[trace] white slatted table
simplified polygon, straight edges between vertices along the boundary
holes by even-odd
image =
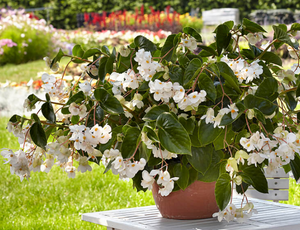
[[[196,220],[175,220],[162,218],[157,209],[156,206],[150,206],[135,208],[123,209],[82,214],[82,220],[106,226],[108,230],[139,230],[143,229],[152,230],[242,230],[266,229],[281,230],[300,230],[300,207],[260,200],[258,199],[250,198],[258,212],[258,214],[253,214],[250,220],[245,223],[238,223],[234,221],[229,223],[224,220],[222,222],[218,222],[217,218],[212,218]],[[234,199],[234,203],[238,204],[240,201],[239,197]]]

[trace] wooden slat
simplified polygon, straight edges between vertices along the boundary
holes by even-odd
[[[271,189],[289,189],[289,179],[267,179],[268,184],[268,188]]]
[[[286,174],[283,168],[279,168],[273,172],[269,174],[267,173],[265,168],[264,167],[265,172],[265,176],[268,178],[289,178],[289,174],[287,172]]]
[[[265,193],[261,193],[253,189],[248,189],[246,193],[247,196],[259,199],[268,200],[288,200],[289,196],[289,191],[287,190],[269,190],[269,193],[263,194]]]

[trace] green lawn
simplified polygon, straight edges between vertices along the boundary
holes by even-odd
[[[37,79],[37,74],[38,72],[49,71],[49,68],[46,66],[45,61],[41,60],[37,60],[39,61],[35,61],[23,64],[16,65],[12,64],[8,64],[3,66],[0,66],[0,82],[3,83],[7,81],[5,80],[9,80],[12,82],[16,82],[18,83],[22,81],[29,81],[32,77],[33,81]],[[69,59],[66,58],[61,60],[61,65],[65,65],[68,61]]]
[[[121,181],[111,173],[103,174],[104,167],[93,164],[93,171],[77,175],[75,179],[69,179],[66,173],[62,172],[58,167],[53,168],[49,174],[43,173],[33,173],[29,181],[20,182],[19,177],[10,174],[9,166],[2,164],[3,159],[0,155],[0,173],[1,177],[0,184],[0,229],[11,229],[15,230],[20,229],[104,229],[99,226],[81,220],[81,213],[94,212],[98,211],[141,206],[150,205],[154,204],[151,192],[146,193],[142,192],[137,193],[132,187],[132,182]],[[0,148],[18,148],[15,138],[5,130],[7,118],[0,118]]]

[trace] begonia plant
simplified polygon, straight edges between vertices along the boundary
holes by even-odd
[[[21,149],[15,152],[6,148],[2,153],[12,172],[22,179],[30,177],[30,171],[49,172],[53,165],[59,165],[72,179],[79,172],[91,171],[90,163],[102,164],[122,179],[131,178],[137,190],[151,190],[155,181],[159,186],[159,193],[163,196],[167,196],[173,191],[185,189],[196,180],[207,182],[215,182],[215,197],[221,212],[214,214],[220,219],[242,221],[250,217],[255,210],[252,203],[245,199],[245,204],[241,208],[235,207],[231,200],[234,183],[237,193],[244,194],[250,186],[262,193],[268,193],[268,185],[264,172],[272,172],[280,167],[292,172],[297,181],[300,176],[300,159],[299,155],[300,143],[298,98],[300,94],[300,67],[299,62],[289,69],[282,68],[282,59],[268,49],[272,47],[288,46],[292,57],[299,59],[298,43],[293,38],[293,34],[300,29],[300,24],[295,23],[288,29],[286,25],[274,25],[274,39],[265,47],[255,46],[266,31],[256,23],[244,19],[240,25],[234,25],[232,21],[218,25],[214,32],[216,41],[207,46],[202,43],[202,38],[193,28],[185,27],[182,33],[169,35],[164,44],[155,44],[145,37],[137,36],[132,44],[119,50],[109,50],[106,46],[96,47],[85,51],[77,44],[73,49],[72,55],[65,54],[60,50],[54,59],[45,58],[46,62],[53,71],[58,71],[61,57],[68,57],[70,62],[81,63],[82,74],[77,82],[65,83],[64,77],[67,66],[59,78],[47,73],[42,74],[43,87],[46,96],[44,100],[31,94],[23,104],[29,110],[40,104],[41,109],[29,118],[18,115],[12,116],[6,128],[19,138]],[[248,41],[248,48],[240,48],[239,43],[243,39]]]

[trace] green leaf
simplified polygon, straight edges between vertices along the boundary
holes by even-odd
[[[53,107],[51,102],[45,102],[42,106],[41,108],[43,116],[48,120],[54,123],[56,122],[56,116],[54,112]]]
[[[251,164],[252,165],[247,165],[246,163],[243,165],[239,164],[239,171],[240,169],[243,173],[242,176],[243,178],[243,174],[250,178],[252,180],[250,181],[246,181],[246,183],[250,184],[258,191],[262,193],[268,193],[268,184],[265,176],[263,170],[259,167],[255,167],[255,165]]]
[[[80,116],[78,115],[73,115],[71,118],[71,123],[74,124],[78,124],[80,120]]]
[[[119,100],[110,94],[109,94],[105,89],[99,88],[94,91],[94,95],[96,99],[96,100],[100,102],[100,106],[106,111],[112,114],[120,114],[124,112],[123,108]]]
[[[201,73],[198,79],[198,85],[200,90],[205,90],[207,94],[207,96],[205,96],[213,102],[216,100],[217,94],[216,88],[215,88],[213,80],[208,76],[204,73]]]
[[[186,130],[190,136],[191,134],[192,136],[195,126],[195,121],[191,118],[186,119],[182,117],[179,117],[178,121],[179,119],[179,121]]]
[[[228,65],[224,62],[218,62],[216,63],[219,69],[221,76],[227,81],[229,85],[235,89],[238,93],[241,93],[239,86],[239,84],[237,78],[234,73]]]
[[[212,54],[209,56],[213,56],[211,55],[216,56],[219,54],[214,50],[216,49],[210,48],[212,47],[202,45],[198,45],[198,47],[202,49],[203,51],[204,49],[207,53]]]
[[[151,81],[155,81],[153,80],[158,79],[162,77],[163,75],[164,77],[165,71],[159,71],[158,73],[157,71],[151,79]]]
[[[192,135],[190,135],[191,142],[192,146],[197,147],[201,147],[201,144],[199,140],[199,126],[196,122],[194,130]]]
[[[218,128],[214,128],[214,124],[211,123],[207,124],[202,120],[200,124],[200,127],[198,131],[199,133],[199,140],[201,144],[201,146],[203,146],[207,145],[211,143],[221,134],[221,130]]]
[[[178,120],[170,113],[164,112],[166,113],[163,113],[157,118],[156,125],[158,128],[158,135],[161,145],[170,152],[172,153],[181,154],[191,154],[191,141],[188,134],[184,128]]]
[[[244,18],[242,24],[243,24],[243,28],[245,31],[249,31],[253,33],[258,32],[266,32],[261,26],[256,23],[253,22],[246,18]]]
[[[266,122],[264,114],[259,110],[255,108],[254,107],[255,116],[258,120],[264,124],[266,124]]]
[[[99,79],[103,82],[105,78],[107,72],[106,71],[106,63],[108,62],[109,58],[107,57],[102,57],[100,60],[98,70],[98,75]]]
[[[121,149],[122,156],[123,158],[127,158],[131,157],[134,153],[137,147],[138,141],[140,135],[140,131],[138,128],[134,127],[128,129],[123,140],[122,146]]]
[[[46,150],[47,140],[45,132],[41,124],[42,123],[36,122],[30,127],[30,135],[33,142],[38,146],[45,150]]]
[[[264,98],[258,97],[250,94],[246,96],[244,100],[244,104],[247,109],[251,109],[256,108],[262,112],[262,113],[266,115],[270,115],[276,110],[277,106],[273,104],[273,103],[268,100]]]
[[[200,172],[198,175],[198,180],[205,182],[213,182],[217,180],[220,174],[220,167],[223,167],[223,165],[221,165],[221,162],[224,158],[224,154],[223,152],[219,150],[220,151],[214,151],[212,155],[212,160],[210,166],[207,170],[203,176]]]
[[[283,30],[282,29],[280,26],[276,26],[274,25],[272,26],[274,31],[274,36],[273,40],[277,39],[278,40],[287,44],[293,47],[294,47],[294,45],[291,40],[288,34]],[[278,49],[281,45],[282,44],[274,43],[275,48]]]
[[[179,177],[179,178],[176,182],[181,189],[184,190],[187,188],[189,180],[189,169],[183,164],[175,164],[174,168],[173,169],[173,173],[175,177]]]
[[[204,147],[192,147],[192,155],[187,156],[187,158],[189,162],[196,170],[202,174],[205,174],[206,170],[207,171],[211,164],[212,159],[212,155],[214,151],[212,145],[208,145]]]
[[[106,63],[105,68],[105,72],[111,74],[113,71],[113,65],[116,58],[116,51],[115,47],[114,47],[112,52],[109,58]]]
[[[272,52],[266,52],[261,58],[261,60],[263,60],[267,62],[268,63],[273,63],[277,65],[282,66],[282,61],[280,57],[274,53]]]
[[[223,173],[218,179],[216,183],[215,190],[215,195],[217,204],[221,211],[225,209],[230,200],[231,196],[231,180],[230,176],[226,173]]]
[[[217,77],[220,77],[220,71],[218,67],[215,63],[210,63],[212,64],[208,65],[208,69],[212,71]]]
[[[158,117],[158,116],[164,112],[168,112],[170,111],[168,105],[164,104],[161,105],[153,107],[148,111],[143,118],[144,121],[155,121]]]
[[[300,29],[300,24],[298,23],[293,23],[290,29],[292,31],[299,31]]]
[[[165,58],[162,58],[168,61],[170,61],[173,55],[176,51],[176,47],[178,46],[174,46],[173,43],[176,37],[176,34],[171,34],[173,35],[169,35],[166,40],[161,50],[161,54],[160,56]]]
[[[150,40],[143,36],[140,35],[138,36],[134,39],[134,42],[136,46],[142,48],[140,49],[145,49],[145,51],[149,51],[151,52],[156,51],[157,48],[154,43],[150,41]]]
[[[84,52],[80,45],[75,45],[72,50],[72,55],[76,57],[82,58],[84,54]],[[75,58],[74,57],[72,61],[76,63],[81,63],[85,61],[83,61]]]
[[[274,101],[278,96],[278,83],[276,79],[272,78],[265,78],[259,85],[256,92],[255,91],[255,96],[267,99],[270,101]]]
[[[183,27],[183,32],[190,35],[195,38],[197,42],[202,42],[202,39],[199,33],[195,31],[196,30],[190,27],[185,27],[184,29]]]
[[[200,68],[201,68],[202,64],[201,60],[194,58],[189,64],[186,69],[184,75],[184,85],[187,85],[192,79],[196,77],[195,74],[196,71]]]
[[[184,71],[183,69],[177,66],[173,65],[169,68],[169,74],[170,78],[173,83],[177,82],[181,85],[183,85],[183,81]]]
[[[110,56],[110,52],[108,47],[104,45],[104,46],[101,47],[101,52],[105,54],[106,54],[107,57]]]
[[[230,30],[232,29],[234,25],[234,21],[227,21],[222,24],[226,25]]]
[[[83,91],[80,91],[71,97],[69,99],[66,104],[67,105],[69,105],[74,102],[76,103],[80,103],[85,99],[85,95],[84,95]]]
[[[287,92],[286,95],[285,100],[290,110],[294,111],[294,110],[296,107],[298,103],[294,96],[294,92]]]
[[[218,26],[215,31],[216,31],[216,38],[217,52],[219,56],[222,53],[223,49],[226,49],[230,43],[231,38],[231,34],[229,28],[225,25],[222,24]]]
[[[216,150],[220,150],[225,148],[228,146],[224,143],[225,137],[226,134],[226,141],[229,145],[234,142],[235,134],[235,132],[233,132],[229,125],[226,131],[226,129],[222,129],[221,134],[215,139],[213,143],[215,151]]]
[[[89,127],[93,127],[95,123],[95,122],[99,124],[100,123],[103,121],[105,114],[102,108],[98,105],[96,108],[96,112],[94,108],[90,113],[89,113],[87,126]]]
[[[293,174],[296,181],[298,181],[300,177],[300,158],[298,153],[295,153],[295,157],[293,161],[292,159],[290,162],[291,169]]]
[[[154,131],[153,129],[148,126],[144,126],[143,128],[143,132],[144,132],[146,133],[148,138],[154,142],[159,142],[159,139],[157,135]]]
[[[9,122],[15,123],[20,122],[22,117],[18,115],[14,114],[9,120]]]
[[[60,62],[61,58],[65,55],[64,54],[63,52],[60,48],[59,51],[55,57],[52,61],[50,65],[50,68],[54,67],[53,66],[56,62]]]
[[[84,59],[88,59],[88,58],[97,54],[99,54],[100,56],[101,52],[100,49],[96,48],[90,48],[92,49],[88,49],[83,55],[82,58]]]

